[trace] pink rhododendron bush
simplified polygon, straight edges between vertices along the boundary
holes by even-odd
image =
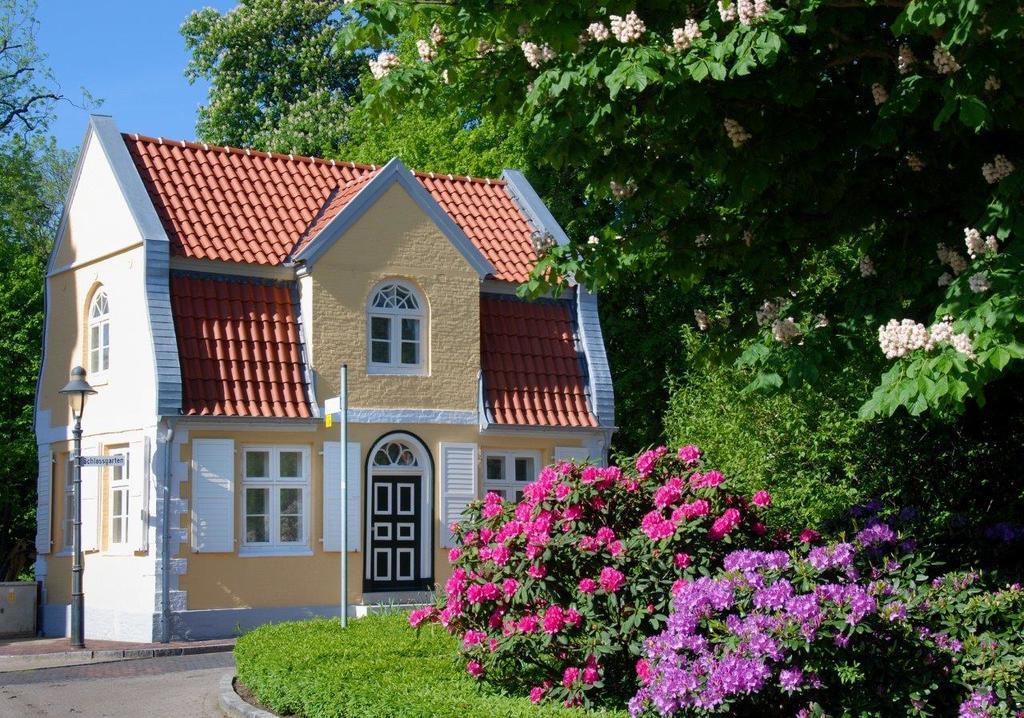
[[[629,705],[631,716],[686,715],[725,711],[731,715],[868,716],[1021,716],[1024,705],[1024,594],[1018,583],[997,591],[984,590],[978,573],[961,573],[929,578],[935,567],[887,523],[874,518],[848,541],[781,551],[737,550],[727,555],[714,573],[674,586],[671,614],[666,629],[646,642],[637,670],[642,686]]]
[[[637,690],[636,663],[647,638],[665,628],[673,591],[712,568],[737,547],[766,545],[763,515],[772,500],[766,491],[747,497],[730,494],[724,475],[703,465],[698,448],[689,445],[671,453],[663,447],[640,454],[633,466],[600,468],[567,463],[544,469],[535,482],[525,487],[523,500],[513,505],[492,494],[470,507],[454,530],[459,546],[449,553],[454,571],[437,606],[412,613],[410,622],[437,621],[459,636],[470,674],[509,684],[528,692],[534,701],[551,700],[584,707],[596,699],[624,702]]]

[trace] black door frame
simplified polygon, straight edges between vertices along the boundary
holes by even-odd
[[[363,505],[361,509],[364,523],[364,545],[365,553],[362,564],[363,593],[419,591],[429,590],[434,586],[435,518],[439,510],[435,503],[436,465],[428,444],[419,435],[407,430],[397,429],[383,433],[372,442],[364,463],[363,484]],[[400,478],[404,476],[419,479],[420,500],[414,515],[418,534],[417,548],[421,550],[424,544],[429,546],[427,566],[416,555],[416,563],[420,574],[415,581],[405,583],[399,588],[386,588],[371,579],[373,538],[372,523],[373,458],[376,448],[389,440],[404,440],[408,443],[416,444],[426,458],[426,465],[421,473],[403,473],[400,468],[382,470],[382,475]],[[429,491],[431,510],[431,516],[423,516],[422,500]]]

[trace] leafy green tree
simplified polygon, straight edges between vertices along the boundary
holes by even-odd
[[[33,420],[34,399],[42,344],[44,270],[69,180],[71,158],[44,134],[52,117],[53,104],[63,98],[35,42],[34,3],[9,0],[0,4],[0,377],[0,444],[6,453],[0,471],[0,580],[14,580],[31,562],[34,551],[37,464]]]
[[[1018,368],[1024,358],[1024,308],[1018,288],[1024,275],[1021,151],[1024,146],[1019,108],[1024,86],[1019,53],[1024,21],[1015,4],[993,0],[817,0],[736,0],[683,4],[662,0],[578,3],[408,2],[383,0],[352,3],[363,21],[344,28],[340,46],[389,48],[372,60],[379,85],[367,90],[368,102],[383,112],[412,98],[426,105],[442,85],[480,113],[526,119],[548,165],[584,177],[586,204],[608,206],[609,222],[578,227],[571,248],[548,254],[530,287],[542,291],[554,266],[589,283],[607,283],[645,256],[653,273],[701,291],[715,311],[697,305],[695,321],[731,338],[757,387],[796,387],[871,355],[883,363],[880,340],[889,354],[876,389],[862,409],[865,416],[932,410],[944,416],[962,411],[968,398],[983,403],[985,385]],[[427,51],[411,56],[390,44],[400,30],[437,26],[436,39],[420,30]],[[889,319],[908,319],[907,325],[884,328]]]
[[[196,130],[205,142],[314,154],[345,141],[347,112],[360,98],[359,73],[366,63],[352,54],[333,54],[332,47],[338,33],[349,19],[336,2],[321,0],[300,0],[282,3],[277,0],[243,0],[238,6],[222,14],[210,7],[195,11],[185,21],[180,29],[192,55],[185,76],[193,82],[201,78],[210,81],[210,101],[200,108]]]

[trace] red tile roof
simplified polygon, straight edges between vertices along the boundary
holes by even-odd
[[[259,280],[214,278],[172,274],[170,291],[182,378],[182,414],[207,416],[312,417],[306,386],[302,349],[293,287],[285,283],[269,284]]]
[[[481,297],[480,315],[481,333],[481,365],[483,376],[485,405],[495,424],[586,427],[598,426],[587,405],[584,374],[575,344],[569,305],[564,302],[528,302],[489,295]]]
[[[125,134],[125,141],[172,243],[172,252],[177,256],[274,265],[284,262],[303,238],[312,239],[328,220],[353,198],[367,176],[375,171],[373,166],[207,145]],[[497,270],[495,278],[512,282],[524,282],[536,258],[530,237],[532,228],[508,192],[504,181],[417,173],[416,177]]]

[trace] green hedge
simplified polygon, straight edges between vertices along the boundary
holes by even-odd
[[[337,620],[318,619],[264,626],[240,637],[235,650],[238,677],[264,705],[282,715],[294,714],[306,718],[334,718],[433,717],[472,718],[477,716],[512,717],[581,716],[580,711],[532,705],[526,697],[507,696],[471,678],[456,660],[456,641],[439,626],[423,626],[418,633],[409,627],[406,613],[371,616],[351,622],[344,632]],[[617,713],[601,713],[607,716],[625,716]]]

